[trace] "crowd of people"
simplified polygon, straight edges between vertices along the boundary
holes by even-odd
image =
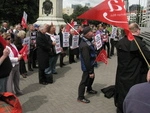
[[[6,44],[2,41],[0,41],[0,92],[11,92],[17,95],[21,95],[24,93],[19,89],[20,75],[24,78],[26,78],[28,74],[28,71],[34,71],[34,68],[38,68],[38,75],[39,84],[45,85],[54,83],[53,74],[57,74],[56,64],[58,59],[60,68],[66,65],[64,62],[64,58],[68,53],[69,57],[69,64],[76,63],[75,57],[80,60],[81,64],[81,68],[83,72],[80,83],[78,89],[78,94],[77,101],[85,103],[91,103],[84,95],[85,91],[90,94],[97,94],[97,91],[92,88],[92,86],[95,77],[94,68],[98,66],[98,64],[95,59],[101,50],[104,49],[107,51],[107,58],[111,59],[115,52],[115,47],[117,52],[118,64],[116,73],[115,90],[115,104],[117,108],[117,113],[123,113],[123,103],[126,96],[130,88],[134,85],[140,83],[145,82],[150,80],[150,75],[148,74],[149,68],[146,63],[141,52],[135,42],[136,41],[138,42],[139,46],[149,63],[150,61],[150,52],[146,46],[143,40],[140,36],[140,30],[139,26],[135,23],[130,24],[129,28],[135,38],[136,39],[130,42],[125,34],[123,37],[118,28],[114,35],[111,28],[111,31],[107,29],[108,24],[100,24],[97,26],[84,26],[80,25],[75,28],[69,30],[68,37],[68,46],[64,45],[65,41],[64,37],[64,33],[66,32],[65,26],[61,25],[58,33],[56,33],[56,27],[52,24],[36,25],[38,24],[29,24],[27,29],[23,29],[21,25],[17,24],[14,28],[10,27],[7,22],[4,22],[0,31],[0,38],[5,40]],[[19,53],[27,44],[27,60],[24,59],[24,54]],[[74,43],[73,41],[75,35],[78,35],[78,46],[75,48],[73,47]],[[97,48],[95,36],[100,36],[101,46]],[[25,68],[27,63],[27,69]],[[57,51],[57,46],[59,48]],[[57,43],[60,41],[60,44]]]

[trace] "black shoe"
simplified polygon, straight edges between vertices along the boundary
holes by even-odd
[[[67,65],[63,63],[62,65],[64,66]]]
[[[38,66],[33,66],[33,68],[38,68]]]
[[[57,72],[53,72],[53,74],[59,74]]]
[[[44,85],[48,85],[48,83],[46,82],[40,82],[40,84]]]
[[[97,91],[93,90],[89,90],[91,91],[87,91],[87,93],[92,94],[97,94]]]
[[[29,71],[35,71],[33,69],[29,69]]]
[[[81,99],[76,100],[79,102],[86,103],[90,103],[90,100],[89,100],[85,98]]]

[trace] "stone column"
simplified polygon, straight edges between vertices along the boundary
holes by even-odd
[[[59,28],[60,25],[65,25],[65,23],[62,17],[63,5],[63,0],[39,0],[39,17],[35,23],[40,25],[43,24],[49,24],[54,23],[52,24],[56,26],[56,31],[58,34]]]

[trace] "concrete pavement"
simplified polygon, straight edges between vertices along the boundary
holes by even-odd
[[[113,98],[109,99],[104,97],[104,95],[101,91],[102,88],[112,85],[114,85],[115,79],[116,68],[117,62],[116,55],[109,59],[108,60],[108,64],[106,65],[103,63],[99,63],[99,65],[95,70],[96,77],[93,85],[93,89],[97,90],[98,94],[94,95],[90,95],[86,94],[86,96],[91,102],[88,104],[77,102],[78,86],[81,79],[82,72],[80,66],[80,62],[78,59],[77,63],[69,64],[68,61],[68,57],[64,57],[67,65],[62,68],[60,68],[58,64],[57,68],[56,66],[58,74],[54,75],[54,83],[52,84],[46,85],[42,85],[38,83],[38,69],[34,69],[34,72],[30,72],[27,78],[23,78],[21,77],[20,83],[20,87],[21,89],[24,93],[24,95],[20,96],[19,97],[21,103],[23,108],[23,113],[115,113],[116,107],[115,109]]]

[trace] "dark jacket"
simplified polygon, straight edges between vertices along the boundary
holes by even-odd
[[[0,78],[4,78],[8,76],[9,76],[10,73],[12,68],[12,64],[9,58],[9,55],[3,62],[0,66]],[[3,52],[4,48],[0,42],[0,58],[3,54]]]
[[[147,65],[138,48],[134,40],[133,41],[129,41],[126,36],[118,42],[116,46],[117,50],[118,59],[118,63],[116,75],[116,80],[115,87],[116,91],[115,96],[115,104],[120,106],[122,110],[122,107],[123,101],[126,95],[131,87],[136,84],[141,83],[146,81],[146,77],[148,70],[148,69]],[[148,61],[149,63],[150,61],[150,52],[143,41],[142,42],[142,38],[138,36],[135,36],[135,40],[136,39],[144,54]]]
[[[124,113],[150,113],[150,97],[149,99],[150,95],[150,83],[146,82],[147,83],[143,83],[135,85],[132,87],[131,88],[124,101],[123,108]]]
[[[80,56],[81,54],[80,58],[81,56],[81,65],[82,71],[86,71],[90,74],[95,73],[93,71],[94,63],[96,56],[96,52],[94,48],[94,45],[91,43],[92,42],[84,38],[82,38],[79,46]]]
[[[49,67],[49,59],[52,45],[52,41],[51,41],[49,36],[40,32],[39,33],[38,31],[36,40],[37,48],[37,56],[38,64],[40,69],[47,69],[45,68]]]

